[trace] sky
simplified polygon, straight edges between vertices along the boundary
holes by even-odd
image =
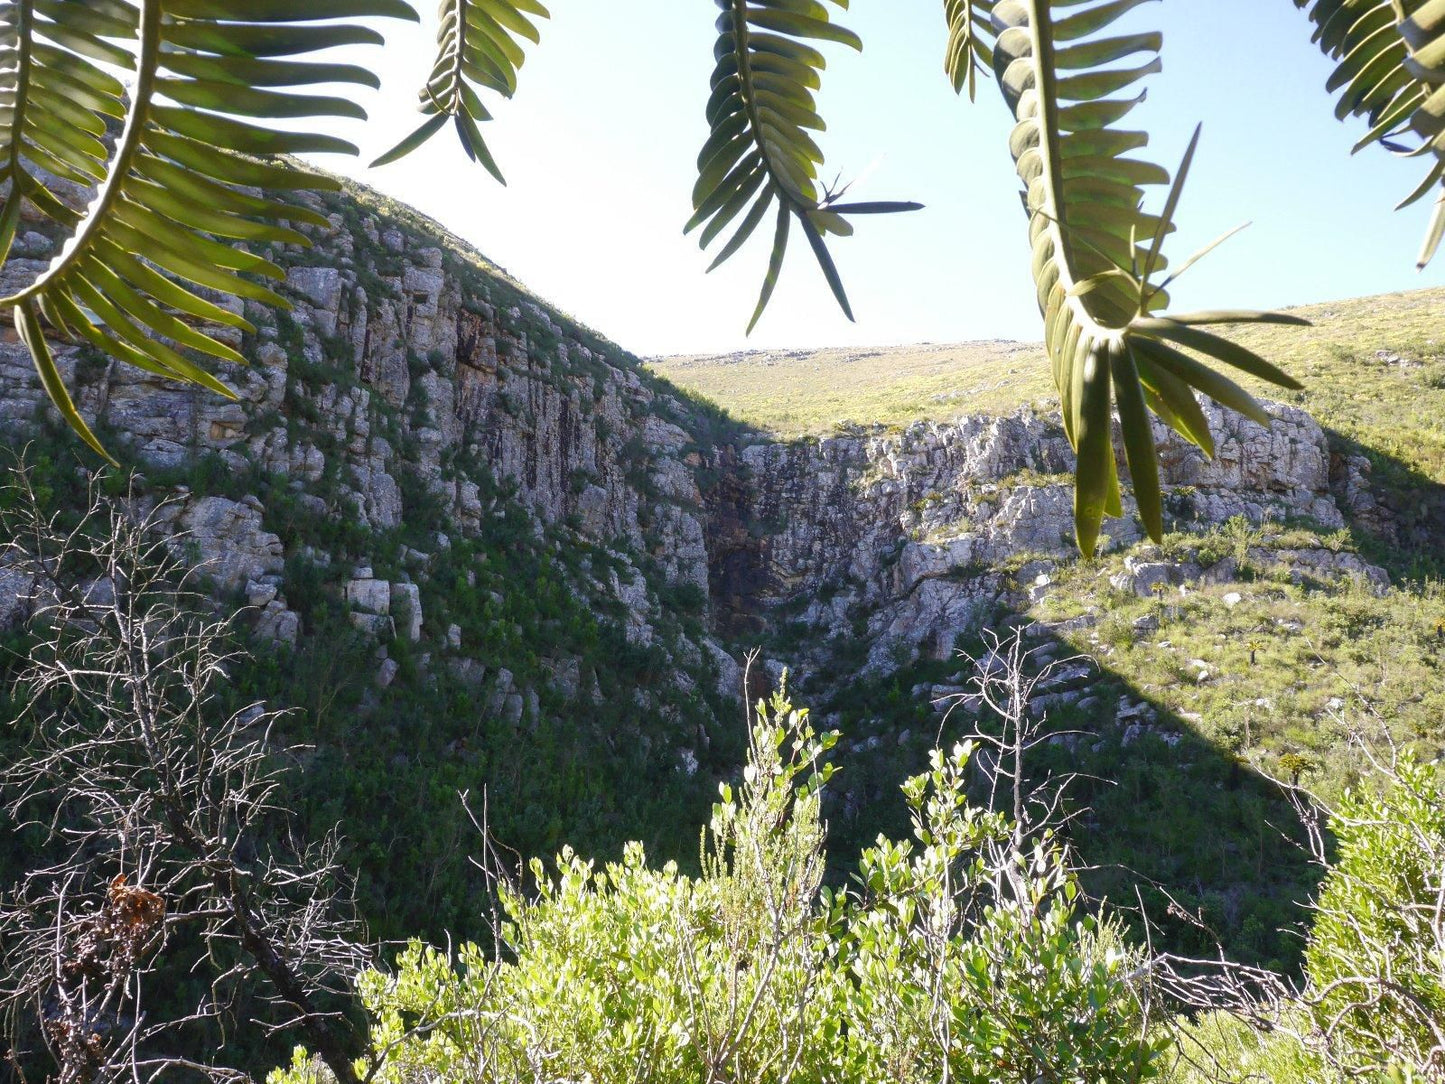
[[[927,207],[912,214],[856,219],[857,234],[831,243],[858,320],[852,325],[840,314],[803,239],[796,236],[777,293],[752,337],[744,336],[764,270],[771,230],[761,227],[745,249],[712,275],[693,237],[684,237],[712,60],[714,6],[704,0],[552,0],[540,47],[532,47],[514,99],[497,102],[484,132],[509,183],[504,188],[466,158],[449,129],[407,160],[374,170],[364,165],[417,124],[415,90],[429,68],[434,22],[387,25],[388,45],[363,57],[382,77],[384,90],[366,101],[372,119],[350,134],[364,149],[361,161],[329,156],[317,162],[364,181],[436,218],[553,305],[641,355],[1038,337],[1040,323],[1029,275],[1026,224],[1006,140],[1012,122],[992,82],[981,80],[976,104],[954,95],[941,69],[945,35],[941,0],[857,0],[837,19],[863,36],[864,52],[832,46],[819,100],[828,173],[859,180],[850,198],[919,200]],[[1197,122],[1204,135],[1168,250],[1176,262],[1232,226],[1253,224],[1190,271],[1172,290],[1176,310],[1222,307],[1272,308],[1445,283],[1445,255],[1423,274],[1413,268],[1430,201],[1396,213],[1393,206],[1416,186],[1426,166],[1375,147],[1349,154],[1364,125],[1336,122],[1324,85],[1332,67],[1310,41],[1308,19],[1287,0],[1165,0],[1140,7],[1120,28],[1164,30],[1163,73],[1147,81],[1149,99],[1127,122],[1152,133],[1147,157],[1174,169]]]

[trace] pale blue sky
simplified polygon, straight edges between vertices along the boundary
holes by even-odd
[[[1025,222],[1005,141],[1011,122],[992,83],[982,82],[976,105],[954,96],[940,68],[944,37],[941,0],[856,0],[841,20],[863,35],[865,52],[831,49],[820,105],[831,129],[820,139],[832,171],[865,176],[856,198],[921,200],[926,211],[859,222],[858,236],[833,243],[859,321],[852,326],[838,312],[804,243],[795,245],[771,308],[750,340],[743,335],[762,274],[769,229],[720,271],[704,276],[708,258],[684,235],[696,153],[703,140],[715,8],[704,0],[550,0],[553,16],[525,67],[516,99],[499,104],[485,133],[510,183],[505,189],[467,161],[448,130],[410,160],[378,170],[326,160],[439,219],[554,304],[640,354],[711,352],[737,349],[1038,337],[1039,321],[1029,280]],[[1173,291],[1178,308],[1277,306],[1441,284],[1445,258],[1421,275],[1413,263],[1429,212],[1426,202],[1398,214],[1391,208],[1417,184],[1425,166],[1374,148],[1349,156],[1361,126],[1336,122],[1323,85],[1331,68],[1309,40],[1307,19],[1287,0],[1164,0],[1136,11],[1131,24],[1165,30],[1164,74],[1149,81],[1149,101],[1134,117],[1154,135],[1149,156],[1173,168],[1196,121],[1205,132],[1171,249],[1177,259],[1234,224],[1255,224],[1194,269]],[[369,158],[414,125],[414,90],[430,60],[427,31],[396,27],[380,61],[385,87],[359,140]]]

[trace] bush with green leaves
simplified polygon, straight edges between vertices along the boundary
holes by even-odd
[[[1321,888],[1306,956],[1309,984],[1306,997],[1316,1035],[1327,1060],[1351,1075],[1372,1069],[1416,1080],[1445,1080],[1445,774],[1438,763],[1426,765],[1406,757],[1392,771],[1392,783],[1382,794],[1356,790],[1346,795],[1330,820],[1340,851]]]
[[[1282,1018],[1278,1028],[1267,1028],[1227,1010],[1201,1013],[1196,1019],[1179,1021],[1179,1057],[1165,1077],[1169,1084],[1298,1084],[1336,1084],[1317,1055],[1300,1038],[1300,1027],[1304,1025],[1304,1018],[1297,1010]]]
[[[1355,1080],[1395,1084],[1445,1081],[1445,774],[1439,762],[1428,764],[1403,754],[1397,764],[1382,768],[1385,786],[1350,790],[1328,816],[1336,852],[1313,907],[1315,914],[1305,953],[1306,977],[1301,989],[1286,989],[1270,1000],[1251,1000],[1248,981],[1232,985],[1227,964],[1221,986],[1228,1009],[1206,1013],[1179,1028],[1181,1059],[1168,1078],[1176,1084],[1239,1082],[1267,1079],[1285,1084],[1340,1084]]]
[[[371,1061],[382,1084],[415,1080],[770,1081],[1138,1081],[1159,1076],[1169,1040],[1131,980],[1140,963],[1109,924],[1084,916],[1064,853],[1046,833],[1029,842],[1006,817],[971,806],[965,796],[972,746],[934,753],[930,768],[904,786],[916,838],[905,843],[882,839],[864,855],[858,885],[837,891],[822,887],[824,831],[818,799],[832,769],[822,759],[837,735],[816,733],[806,715],[778,695],[759,711],[740,787],[725,786],[702,838],[701,876],[681,876],[675,864],[651,867],[639,843],[602,869],[565,849],[551,867],[532,861],[535,893],[504,887],[494,949],[467,943],[453,955],[414,942],[391,970],[365,973],[358,986],[371,1024]],[[304,1050],[290,1068],[273,1073],[270,1084],[302,1084],[316,1074]]]

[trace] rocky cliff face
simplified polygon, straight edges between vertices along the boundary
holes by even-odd
[[[812,643],[861,638],[869,642],[868,667],[876,671],[923,653],[943,658],[958,637],[976,629],[980,615],[1006,595],[999,572],[1031,566],[1046,590],[1047,570],[1073,553],[1071,450],[1058,422],[1025,412],[1008,418],[966,418],[948,425],[918,423],[901,434],[848,435],[786,445],[760,443],[743,449],[732,461],[739,478],[723,507],[715,511],[710,554],[714,589],[723,617],[741,630],[783,609],[813,633]],[[1212,460],[1158,426],[1171,528],[1188,530],[1218,526],[1238,517],[1254,525],[1266,520],[1303,522],[1328,530],[1345,526],[1330,489],[1330,459],[1325,434],[1307,414],[1293,407],[1273,405],[1269,430],[1209,403],[1205,408],[1218,439]],[[1105,551],[1140,542],[1142,532],[1130,508],[1106,528]],[[1383,573],[1343,554],[1326,569],[1384,582]]]
[[[695,852],[694,824],[705,818],[712,778],[736,761],[738,667],[708,631],[704,417],[621,349],[556,314],[434,225],[362,192],[316,202],[332,223],[313,247],[269,252],[286,271],[290,313],[245,306],[255,331],[229,339],[254,364],[218,374],[239,394],[235,402],[175,386],[77,347],[58,347],[58,360],[81,409],[120,459],[140,470],[142,500],[158,504],[178,547],[202,566],[221,602],[252,635],[256,663],[236,668],[237,695],[296,707],[291,740],[313,745],[290,801],[319,835],[344,821],[367,915],[382,935],[475,928],[476,881],[457,842],[471,836],[456,793],[488,794],[497,835],[525,853],[546,854],[565,840],[599,853],[642,833],[667,853]],[[28,454],[63,500],[86,457],[49,411],[24,349],[9,331],[0,341],[0,427],[37,437]],[[0,570],[0,631],[29,607],[26,579]],[[6,277],[33,275],[47,252],[45,237],[27,235]]]
[[[414,503],[440,505],[431,549],[476,532],[504,498],[518,503],[543,527],[564,528],[613,554],[618,564],[598,585],[627,605],[632,635],[648,641],[656,587],[707,589],[703,504],[694,475],[687,405],[642,373],[634,359],[592,335],[561,325],[555,315],[454,244],[413,219],[388,220],[348,202],[324,205],[335,227],[312,250],[280,252],[294,309],[287,315],[247,306],[258,334],[229,336],[255,363],[220,375],[239,393],[236,403],[185,389],[78,349],[60,348],[59,359],[83,412],[148,475],[165,480],[155,495],[176,498],[171,514],[220,588],[272,595],[273,623],[290,639],[296,624],[284,615],[284,562],[293,542],[267,529],[266,505],[258,494],[239,498],[196,492],[173,480],[209,457],[234,476],[278,479],[306,512],[382,533],[403,528]],[[11,332],[0,346],[0,424],[26,426],[46,410],[28,357]],[[347,587],[347,598],[362,612],[387,615],[390,592]],[[39,266],[16,260],[8,270],[17,277]]]
[[[788,626],[807,630],[796,660],[822,673],[846,642],[874,673],[920,655],[942,657],[993,608],[1047,590],[1050,569],[1072,553],[1070,450],[1056,421],[1031,414],[916,425],[901,433],[857,431],[816,441],[776,444],[727,428],[611,344],[557,316],[433,225],[360,197],[323,203],[334,227],[313,248],[272,254],[288,268],[289,315],[246,306],[257,333],[233,338],[255,365],[223,375],[239,393],[237,403],[173,386],[73,347],[58,352],[83,410],[149,478],[152,499],[169,498],[172,522],[223,593],[248,600],[261,637],[294,645],[312,630],[291,596],[307,568],[324,568],[328,595],[377,646],[374,681],[384,688],[398,675],[388,643],[417,644],[423,670],[441,667],[482,689],[484,705],[520,723],[548,712],[532,685],[542,676],[561,693],[551,711],[601,696],[596,661],[545,639],[527,648],[539,665],[525,678],[475,644],[434,572],[446,552],[520,516],[527,542],[564,557],[566,590],[634,646],[658,649],[684,700],[739,688],[731,652]],[[1340,528],[1324,433],[1299,409],[1272,406],[1275,424],[1267,429],[1208,406],[1219,445],[1214,462],[1160,430],[1171,519],[1181,528],[1274,518]],[[27,357],[11,333],[0,346],[0,423],[31,426],[46,410]],[[1315,574],[1383,578],[1350,554],[1299,557]],[[697,722],[676,735],[681,771],[694,771],[709,728]],[[1368,478],[1338,467],[1353,507],[1368,502]],[[1189,569],[1133,573],[1130,589],[1189,577]],[[1140,539],[1129,516],[1105,528],[1115,548]],[[491,596],[528,592],[532,584],[485,581]],[[461,571],[475,589],[478,567]]]

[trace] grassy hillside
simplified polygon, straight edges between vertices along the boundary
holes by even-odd
[[[1445,612],[1445,592],[1437,581],[1376,592],[1359,583],[1325,581],[1297,574],[1295,554],[1316,547],[1351,548],[1343,532],[1325,537],[1275,524],[1256,529],[1238,521],[1202,535],[1166,535],[1165,544],[1054,567],[1049,591],[1032,604],[1021,597],[1030,580],[1005,567],[1018,605],[1001,604],[985,623],[994,627],[1024,620],[1057,630],[1035,641],[1054,658],[1088,657],[1077,693],[1049,706],[1049,725],[1070,736],[1039,749],[1033,764],[1039,776],[1078,773],[1069,790],[1078,818],[1069,831],[1090,871],[1084,879],[1091,890],[1128,909],[1141,897],[1173,949],[1209,954],[1218,936],[1235,958],[1287,968],[1298,962],[1299,930],[1319,873],[1301,850],[1294,815],[1271,779],[1299,782],[1332,802],[1369,773],[1349,741],[1355,735],[1385,752],[1385,737],[1429,761],[1445,751],[1445,641],[1436,629]],[[855,744],[842,760],[842,786],[869,800],[840,803],[830,811],[830,827],[840,849],[901,829],[897,812],[882,799],[935,741],[961,739],[980,722],[964,709],[942,718],[931,701],[937,688],[956,688],[970,668],[952,660],[920,660],[891,675],[858,679],[814,700]],[[1128,557],[1188,563],[1208,571],[1234,566],[1229,578],[1142,597],[1116,585]],[[985,642],[966,638],[958,646],[978,657]],[[1203,923],[1181,920],[1171,901]]]
[[[844,422],[900,426],[919,419],[944,420],[963,412],[1008,412],[1023,404],[1055,399],[1041,345],[1002,340],[948,344],[923,344],[875,349],[841,348],[659,358],[648,362],[649,367],[685,389],[713,400],[747,424],[780,437],[827,434]],[[1392,428],[1396,433],[1391,446],[1409,447],[1423,439],[1431,449],[1420,458],[1445,473],[1445,394],[1445,349],[1437,326],[1445,307],[1445,287],[1301,307],[1291,311],[1314,322],[1312,328],[1263,327],[1239,331],[1237,338],[1261,351],[1310,385],[1299,401],[1330,426],[1352,433],[1354,428]]]
[[[1052,394],[1042,351],[1038,345],[994,340],[954,344],[926,344],[872,349],[842,348],[663,358],[647,361],[648,367],[690,393],[711,399],[743,422],[769,434],[785,438],[826,434],[849,424],[900,426],[919,419],[949,419],[962,412],[1009,412],[1021,403],[1045,400]]]
[[[1129,553],[1055,567],[1049,592],[1031,604],[1019,582],[1016,607],[1001,606],[992,622],[1021,618],[1074,627],[1059,637],[1058,652],[1088,654],[1099,664],[1083,702],[1054,710],[1057,725],[1103,736],[1049,752],[1049,768],[1086,773],[1075,795],[1090,812],[1077,824],[1076,840],[1092,865],[1091,888],[1130,903],[1137,887],[1157,884],[1169,897],[1143,889],[1156,916],[1172,898],[1219,934],[1237,957],[1288,965],[1298,952],[1298,938],[1277,931],[1299,924],[1316,873],[1280,830],[1291,814],[1266,776],[1300,780],[1332,797],[1359,778],[1359,762],[1346,741],[1351,731],[1382,732],[1432,758],[1445,748],[1442,689],[1445,545],[1445,335],[1438,331],[1445,289],[1302,307],[1312,329],[1254,328],[1240,337],[1306,382],[1305,390],[1290,394],[1247,380],[1253,391],[1302,406],[1325,426],[1338,463],[1363,455],[1382,517],[1350,515],[1346,531],[1321,533],[1305,525],[1232,523],[1203,536],[1173,535],[1156,552],[1139,546],[1132,556],[1212,567],[1228,558],[1238,571],[1220,582],[1144,599],[1112,585]],[[658,360],[653,368],[762,430],[780,435],[824,434],[843,421],[904,424],[1047,403],[1054,397],[1038,345],[990,342],[877,351],[833,350]],[[863,796],[888,794],[902,771],[939,734],[939,720],[918,689],[958,680],[958,663],[920,662],[887,677],[836,684],[821,673],[815,708],[836,714],[845,735],[869,745],[898,736],[848,765],[847,783]],[[1390,572],[1394,586],[1382,595],[1361,587],[1291,575],[1295,552],[1320,548],[1356,552]],[[850,843],[901,827],[868,800],[834,810],[830,824]],[[1115,718],[1121,702],[1146,706],[1157,728],[1127,741]],[[1167,930],[1176,943],[1206,952],[1210,938],[1184,923]],[[789,658],[789,644],[780,637],[777,657]]]

